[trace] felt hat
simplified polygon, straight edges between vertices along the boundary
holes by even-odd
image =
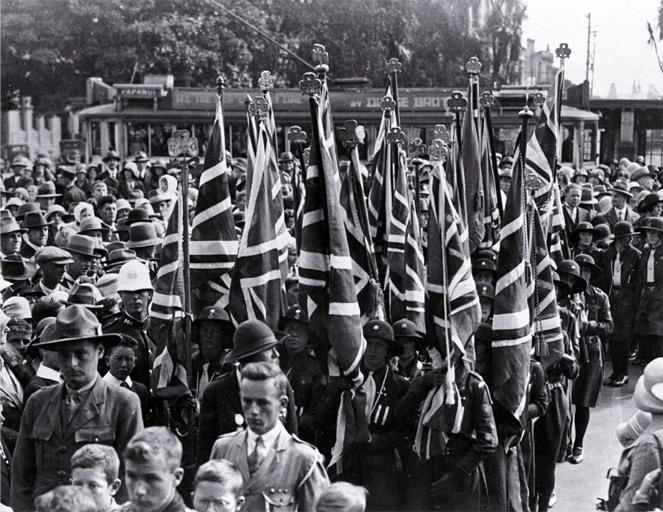
[[[649,176],[649,177],[653,177],[648,168],[644,166],[642,166],[637,169],[631,174],[630,178],[632,182],[635,182],[641,179],[641,178]]]
[[[40,210],[36,212],[29,212],[26,214],[22,223],[22,227],[28,230],[34,228],[40,228],[47,227],[48,223],[42,214]]]
[[[640,229],[646,232],[647,230],[656,231],[663,233],[663,218],[659,217],[651,217],[647,219],[647,223],[645,226],[641,226]]]
[[[53,205],[51,206],[50,206],[46,214],[46,218],[50,223],[50,218],[52,214],[58,213],[62,215],[63,217],[67,215],[67,211],[60,205]]]
[[[72,179],[75,179],[76,175],[76,170],[74,166],[64,165],[60,165],[56,170],[56,175],[62,174]]]
[[[248,320],[239,324],[233,336],[233,347],[226,356],[225,360],[228,362],[236,362],[261,352],[277,346],[279,343],[273,331],[264,323],[258,320]]]
[[[139,178],[139,171],[137,165],[133,162],[130,161],[125,163],[122,169],[123,171],[128,170],[130,170],[135,178]]]
[[[101,295],[94,285],[87,283],[75,283],[70,292],[67,301],[64,302],[65,305],[81,305],[89,309],[94,310],[102,309],[103,305],[98,305],[97,301],[101,299]]]
[[[387,322],[377,319],[371,319],[363,326],[363,334],[365,339],[376,338],[388,342],[391,355],[402,355],[404,348],[402,344],[396,341],[392,327]]]
[[[124,248],[120,248],[112,251],[108,253],[107,259],[107,263],[104,267],[105,272],[113,272],[118,271],[126,263],[130,261],[137,260],[137,256],[135,252],[129,249]]]
[[[281,318],[279,328],[283,330],[288,322],[297,322],[302,323],[308,325],[308,317],[306,313],[298,304],[289,308],[286,312]]]
[[[496,266],[494,261],[486,258],[478,258],[471,267],[473,272],[485,271],[489,271],[496,275]]]
[[[582,293],[586,288],[587,282],[582,277],[580,273],[580,266],[575,260],[564,260],[557,265],[557,272],[559,275],[561,280],[567,277],[568,281],[562,281],[566,282],[570,281],[571,293]]]
[[[609,224],[605,223],[602,223],[595,226],[596,230],[600,231],[600,235],[593,242],[608,242],[612,240],[613,236],[611,232]]]
[[[118,274],[107,273],[103,276],[97,281],[96,286],[99,292],[103,298],[109,298],[114,296],[118,293],[119,285],[119,278]]]
[[[637,381],[633,397],[634,403],[639,410],[656,414],[663,414],[663,358],[660,357],[653,360],[646,366],[643,374]]]
[[[150,279],[149,270],[146,265],[136,260],[125,263],[120,269],[118,279],[119,281],[118,292],[130,292],[146,290],[153,291],[153,287]]]
[[[293,154],[291,152],[287,151],[284,152],[279,155],[279,162],[292,161],[294,160]]]
[[[38,198],[42,197],[43,198],[53,198],[61,196],[61,194],[56,193],[56,189],[55,184],[51,181],[46,181],[40,184],[38,188],[38,192],[36,196]]]
[[[67,248],[67,252],[73,252],[89,256],[102,257],[106,256],[107,252],[106,250],[97,246],[96,239],[85,235],[75,234],[69,237]]]
[[[155,246],[161,242],[161,239],[157,236],[154,224],[147,222],[140,222],[131,225],[129,230],[130,234],[130,239],[125,246],[130,249]]]
[[[149,158],[144,151],[140,151],[134,158],[134,161],[137,162],[147,162],[151,160]]]
[[[583,187],[581,193],[581,199],[580,204],[587,205],[592,205],[599,204],[597,200],[594,196],[593,190],[588,188]]]
[[[578,241],[578,237],[580,233],[585,232],[590,232],[593,236],[594,241],[602,234],[598,229],[594,228],[590,222],[580,222],[572,232],[569,237],[570,242],[576,244]]]
[[[118,152],[114,150],[110,150],[106,155],[103,160],[105,162],[109,160],[112,160],[121,161],[121,158]]]
[[[393,337],[397,340],[400,338],[409,338],[424,339],[423,334],[417,330],[416,324],[407,318],[402,319],[397,321],[392,324]]]
[[[119,233],[124,232],[129,232],[129,225],[127,224],[127,220],[128,219],[124,218],[117,221],[115,228],[115,232]]]
[[[614,225],[614,237],[617,238],[636,235],[635,234],[633,227],[631,223],[627,221],[621,221]]]
[[[126,225],[130,226],[135,223],[142,222],[151,222],[150,218],[149,213],[146,209],[142,208],[134,208],[130,210],[126,218]]]
[[[11,197],[7,202],[5,205],[5,208],[12,206],[15,206],[20,208],[24,203],[20,198],[15,197]]]
[[[160,158],[158,159],[152,163],[151,168],[151,169],[160,168],[164,169],[165,170],[168,168],[169,162],[166,158]]]
[[[109,176],[104,179],[104,181],[106,184],[108,189],[112,192],[117,193],[117,192],[119,185],[119,179],[115,178]]]
[[[1,260],[0,265],[4,279],[11,281],[18,281],[29,280],[33,278],[37,271],[36,266],[19,254],[14,254],[7,256]]]
[[[157,189],[149,192],[149,204],[157,204],[165,201],[169,201],[174,198],[168,193],[164,193],[161,189]]]
[[[602,197],[610,195],[610,191],[608,189],[605,185],[596,185],[594,189],[595,194],[598,200]]]
[[[101,221],[98,217],[89,217],[80,222],[79,233],[84,235],[90,233],[97,231],[104,232],[109,232],[111,228],[106,224]]]
[[[574,261],[582,267],[590,268],[591,272],[591,280],[594,281],[601,278],[603,274],[602,270],[596,265],[593,257],[587,254],[580,254],[575,257]]]
[[[18,211],[16,215],[16,221],[22,221],[27,213],[32,212],[37,212],[41,211],[40,206],[36,203],[28,202],[20,206]],[[4,234],[4,229],[3,232]]]
[[[650,207],[655,205],[661,202],[661,200],[657,193],[648,193],[639,203],[637,207],[638,212],[643,213],[647,211]]]
[[[55,350],[59,344],[75,341],[90,341],[94,343],[102,343],[106,346],[115,345],[121,341],[121,336],[117,334],[109,334],[105,335],[101,334],[101,326],[95,315],[83,305],[70,305],[60,312],[56,318],[55,325],[55,339],[35,343],[31,346],[51,350]]]
[[[117,211],[120,211],[125,209],[130,210],[131,210],[131,204],[125,199],[121,198],[116,201],[116,205]]]
[[[52,160],[46,156],[38,156],[35,161],[34,164],[35,167],[39,165],[43,165],[49,169],[53,168],[54,165]]]
[[[567,295],[571,294],[572,288],[568,283],[561,280],[559,274],[553,270],[552,273],[552,277],[553,283],[561,290],[562,294]]]
[[[71,257],[70,253],[56,246],[45,246],[37,252],[34,258],[36,263],[40,264],[52,262],[59,265],[63,265],[71,263],[74,261]]]
[[[23,228],[18,224],[14,218],[10,216],[11,217],[4,218],[4,217],[0,219],[0,234],[4,235],[17,232],[26,232],[27,230]]]
[[[612,192],[621,194],[631,199],[633,196],[629,190],[629,185],[625,181],[621,180],[616,180],[613,185]]]
[[[477,282],[476,287],[479,299],[483,298],[493,300],[494,302],[495,296],[495,290],[493,285],[489,283],[483,282]]]

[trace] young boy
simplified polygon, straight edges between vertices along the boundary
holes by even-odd
[[[192,494],[193,504],[196,510],[202,512],[208,511],[211,505],[214,512],[238,512],[244,503],[245,499],[243,495],[243,478],[241,472],[235,464],[224,459],[211,460],[199,467],[194,480],[194,490]]]
[[[136,352],[138,346],[135,340],[125,335],[121,335],[122,341],[116,345],[106,348],[105,362],[109,370],[103,378],[107,383],[117,385],[133,391],[139,396],[144,424],[146,422],[148,413],[148,392],[146,387],[142,383],[132,380],[130,375],[135,365],[137,357]]]
[[[181,466],[182,446],[178,438],[166,427],[149,427],[135,435],[128,444],[124,454],[125,462],[125,479],[130,500],[120,508],[120,512],[194,512],[185,505],[182,498],[176,489],[183,479],[184,471]]]
[[[36,512],[93,512],[97,510],[94,499],[86,492],[79,489],[71,485],[64,485],[55,488],[35,499],[35,504]]]
[[[76,451],[71,459],[72,477],[72,485],[84,489],[90,493],[94,499],[98,512],[115,512],[120,508],[116,505],[114,497],[120,487],[119,471],[120,461],[115,449],[109,446],[97,444],[89,444]]]

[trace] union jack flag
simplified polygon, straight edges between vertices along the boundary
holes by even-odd
[[[481,164],[483,183],[483,188],[485,195],[483,221],[485,229],[484,237],[480,247],[490,249],[495,248],[495,245],[499,243],[500,233],[500,217],[498,205],[498,194],[500,193],[498,185],[495,181],[495,173],[493,167],[493,157],[490,143],[488,118],[485,114],[482,119],[481,154]]]

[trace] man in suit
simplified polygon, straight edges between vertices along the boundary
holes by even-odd
[[[278,510],[282,511],[313,510],[319,494],[330,484],[323,463],[323,458],[316,448],[300,440],[286,431],[279,419],[280,414],[286,410],[288,402],[287,379],[276,363],[260,362],[247,364],[241,371],[240,388],[242,407],[248,426],[246,431],[231,433],[219,438],[214,445],[211,459],[226,459],[238,466],[243,476],[245,487],[246,510]]]
[[[58,183],[63,189],[62,205],[67,211],[72,203],[86,202],[87,196],[84,191],[75,185],[76,175],[75,168],[62,166],[57,169],[56,174]]]
[[[627,203],[633,196],[628,190],[628,186],[626,182],[618,179],[613,185],[612,194],[612,207],[603,215],[610,226],[612,232],[614,233],[615,226],[618,222],[625,221],[633,224],[640,216],[630,208]]]
[[[579,207],[582,195],[582,190],[580,186],[576,184],[571,184],[566,188],[564,196],[564,204],[563,211],[565,223],[565,228],[567,232],[567,240],[580,222],[590,222],[590,213],[588,210]]]
[[[231,432],[243,431],[247,425],[243,412],[240,396],[240,370],[247,364],[254,362],[268,362],[279,363],[279,354],[276,348],[279,342],[267,325],[257,320],[248,320],[238,326],[233,337],[233,348],[226,356],[225,363],[239,363],[237,368],[209,384],[203,393],[200,410],[200,424],[197,448],[197,464],[201,465],[209,460],[210,453],[218,436]],[[286,382],[288,401],[284,414],[285,428],[289,433],[297,433],[297,419],[294,395],[290,383]]]
[[[104,353],[104,345],[118,342],[117,336],[98,335],[100,324],[94,315],[82,305],[72,305],[63,310],[56,319],[54,340],[37,343],[35,347],[56,351],[64,383],[44,388],[33,395],[27,402],[22,418],[19,436],[12,464],[11,505],[15,511],[33,510],[34,499],[59,485],[68,484],[71,476],[70,461],[76,450],[89,443],[99,443],[113,446],[118,453],[122,453],[132,436],[143,429],[138,395],[117,386],[111,386],[98,376],[97,366]]]
[[[41,361],[35,375],[26,388],[24,395],[24,403],[26,403],[31,396],[42,388],[61,383],[62,381],[59,369],[59,364],[56,352],[42,349],[38,349],[41,357]],[[37,327],[37,342],[47,342],[55,339],[55,317],[47,317],[40,321]]]

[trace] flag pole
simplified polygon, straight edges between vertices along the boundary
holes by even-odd
[[[522,177],[521,200],[522,210],[528,217],[529,215],[527,207],[528,203],[527,191],[534,186],[538,186],[538,178],[526,175],[526,154],[528,139],[528,125],[530,120],[534,114],[529,108],[528,104],[529,100],[529,92],[526,96],[524,109],[519,112],[519,116],[522,121],[521,127],[519,159],[521,167]],[[527,255],[525,262],[527,284],[529,285],[535,277],[532,274],[532,270],[529,256],[530,252],[529,236],[528,227],[529,224],[527,221],[523,223],[524,254]]]
[[[297,253],[299,254],[300,250],[301,236],[301,227],[297,221],[297,216],[299,211],[301,200],[301,194],[300,185],[306,182],[306,171],[304,157],[303,147],[307,139],[306,133],[302,131],[301,127],[297,126],[291,126],[288,132],[287,138],[296,155],[300,165],[300,173],[297,172],[297,166],[294,164],[292,172],[293,198],[295,217],[295,237],[297,244]]]
[[[491,162],[495,184],[499,187],[499,174],[495,148],[495,144],[491,112],[491,108],[494,104],[495,99],[491,92],[486,91],[481,94],[480,103],[484,108],[484,114],[487,124],[490,152]],[[504,215],[504,206],[502,203],[501,193],[497,193],[497,203],[501,219]]]
[[[389,74],[389,78],[391,85],[392,93],[395,103],[395,109],[396,123],[399,127],[401,126],[400,117],[400,110],[398,96],[398,75],[402,70],[402,65],[397,58],[390,58],[387,64],[387,70]]]
[[[456,172],[457,176],[452,176],[453,188],[464,196],[465,192],[464,187],[464,173],[459,172],[461,156],[461,114],[466,108],[468,104],[468,100],[464,97],[462,92],[458,91],[453,91],[447,101],[447,105],[449,110],[455,114],[455,131],[457,148],[456,155]]]
[[[426,146],[420,138],[416,138],[409,142],[408,149],[410,153],[415,154],[411,161],[414,167],[415,185],[415,210],[420,223],[421,225],[420,209],[420,172],[423,161],[420,156],[426,152],[427,148]]]
[[[466,68],[470,76],[469,80],[471,88],[472,115],[478,132],[479,126],[479,80],[478,75],[481,70],[482,65],[477,57],[471,57],[466,64]]]

